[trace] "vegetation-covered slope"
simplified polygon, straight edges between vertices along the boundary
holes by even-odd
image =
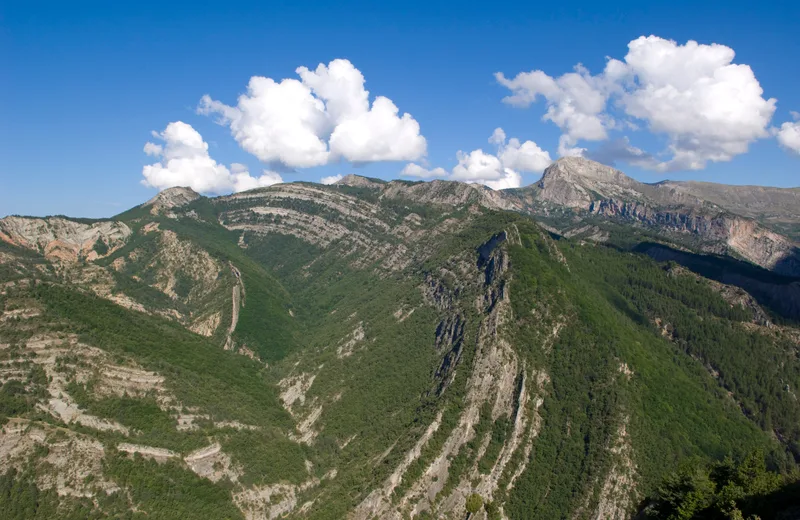
[[[72,240],[73,255],[49,256],[51,235],[37,243],[19,234],[0,244],[0,382],[0,465],[0,504],[19,517],[241,518],[343,518],[464,517],[468,501],[480,518],[627,518],[689,459],[704,464],[761,450],[773,471],[791,472],[798,456],[798,330],[735,289],[628,249],[551,236],[526,216],[497,210],[502,204],[491,191],[456,183],[355,183],[340,186],[280,185],[215,199],[198,198],[184,190],[121,214],[114,230],[129,229],[124,239],[72,225],[71,235],[105,243],[90,259],[88,243]]]

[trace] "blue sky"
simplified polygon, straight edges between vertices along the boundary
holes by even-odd
[[[733,63],[749,65],[763,92],[763,100],[777,99],[764,132],[792,121],[791,111],[800,111],[800,37],[797,33],[800,6],[784,3],[674,2],[589,2],[554,5],[440,2],[363,3],[237,2],[196,3],[156,2],[11,2],[0,9],[0,214],[62,214],[97,217],[114,215],[151,197],[158,189],[142,185],[143,167],[167,160],[142,151],[146,142],[168,146],[150,133],[164,131],[170,122],[183,121],[201,135],[214,164],[236,171],[232,163],[243,164],[255,179],[265,169],[277,171],[286,182],[352,173],[396,179],[408,161],[377,161],[355,166],[343,158],[311,169],[264,163],[238,143],[229,127],[218,123],[220,112],[204,115],[196,111],[203,95],[234,108],[252,76],[299,79],[294,70],[345,58],[363,75],[370,102],[383,95],[415,120],[427,144],[426,155],[412,161],[429,169],[444,167],[447,176],[456,175],[457,151],[483,150],[492,157],[502,155],[488,140],[498,126],[510,137],[533,142],[555,160],[564,128],[542,118],[549,104],[542,97],[525,109],[502,102],[512,91],[494,79],[497,71],[512,79],[519,73],[539,70],[556,79],[581,62],[595,79],[602,73],[609,57],[624,60],[630,42],[649,34],[684,45],[689,40],[727,46],[737,53]],[[734,138],[748,146],[748,153],[731,152],[729,160],[707,161],[702,169],[690,170],[673,161],[667,170],[620,162],[615,165],[640,180],[695,179],[738,184],[800,186],[800,156],[780,146],[773,136]],[[647,130],[655,119],[634,120],[611,97],[605,113],[618,123],[606,140],[576,142],[591,151],[627,136],[631,144],[665,164],[669,161],[670,132]],[[517,167],[522,185],[536,181],[541,173]],[[470,179],[468,158],[464,158],[464,179]],[[694,143],[692,128],[680,138]],[[637,124],[637,130],[624,126],[628,120]],[[503,160],[500,167],[518,164]]]

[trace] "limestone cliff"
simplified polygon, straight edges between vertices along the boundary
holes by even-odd
[[[42,253],[46,258],[71,263],[80,260],[92,260],[106,256],[123,245],[131,233],[131,229],[124,223],[111,221],[100,221],[89,223],[58,217],[35,218],[11,216],[0,220],[0,239],[14,245]]]
[[[615,169],[580,157],[567,157],[558,160],[546,169],[542,177],[535,185],[518,190],[512,190],[504,194],[517,210],[535,215],[548,215],[556,208],[566,208],[574,213],[574,219],[566,222],[560,232],[567,233],[581,225],[581,220],[588,217],[600,217],[642,225],[653,231],[664,234],[665,238],[691,241],[703,251],[738,256],[766,269],[790,276],[800,276],[800,246],[794,241],[746,216],[734,213],[746,206],[760,208],[761,212],[753,210],[744,213],[754,216],[763,215],[771,200],[779,201],[771,212],[783,216],[784,221],[791,212],[798,213],[799,206],[792,206],[797,196],[796,190],[773,188],[753,191],[746,197],[744,188],[715,185],[713,189],[705,185],[698,190],[694,184],[667,183],[647,184],[635,180]],[[759,193],[765,194],[766,200],[759,199]],[[703,199],[708,194],[711,200]]]

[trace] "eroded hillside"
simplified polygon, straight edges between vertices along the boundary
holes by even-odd
[[[338,185],[286,184],[208,200],[186,189],[172,189],[108,222],[16,218],[0,220],[0,372],[3,426],[0,436],[0,471],[36,488],[43,504],[65,517],[76,512],[137,518],[464,518],[468,497],[480,496],[479,518],[627,518],[664,475],[689,456],[709,460],[762,448],[778,466],[793,467],[800,438],[798,331],[791,322],[777,320],[744,290],[593,241],[555,237],[525,216],[505,210],[515,207],[506,195],[481,187],[449,182],[412,183],[348,177]],[[8,492],[0,500],[21,508],[31,496]]]

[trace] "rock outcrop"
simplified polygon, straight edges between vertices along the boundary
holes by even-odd
[[[779,188],[760,186],[740,186],[694,181],[666,181],[653,185],[657,190],[666,192],[670,198],[685,198],[708,201],[738,215],[775,224],[786,224],[796,226],[800,224],[800,188]]]
[[[515,209],[537,216],[551,214],[553,208],[565,208],[575,213],[560,232],[567,234],[576,227],[584,226],[582,219],[590,217],[628,221],[665,235],[666,240],[690,241],[703,251],[737,256],[764,268],[789,276],[800,276],[800,244],[748,217],[764,217],[769,211],[769,200],[781,201],[771,212],[788,222],[789,215],[800,213],[795,201],[800,201],[800,190],[773,188],[747,191],[745,187],[726,187],[722,185],[667,183],[647,184],[634,180],[618,170],[580,157],[565,157],[552,164],[536,184],[529,187],[504,193],[504,197],[512,202]],[[758,195],[764,193],[764,201]]]
[[[640,199],[641,195],[636,189],[640,183],[628,177],[616,169],[578,157],[565,157],[555,162],[545,170],[541,179],[534,185],[537,192],[536,196],[538,200],[547,202],[570,208],[585,209],[597,198],[604,198],[623,197],[627,199]]]
[[[167,210],[183,206],[201,197],[200,195],[189,187],[172,187],[162,191],[145,203],[144,207],[151,206],[150,212],[155,215]]]
[[[82,260],[94,260],[108,255],[123,245],[131,234],[131,230],[125,223],[113,221],[99,221],[88,223],[60,217],[37,218],[10,216],[0,220],[0,239],[13,245],[33,250],[44,255],[47,259],[70,263]]]

